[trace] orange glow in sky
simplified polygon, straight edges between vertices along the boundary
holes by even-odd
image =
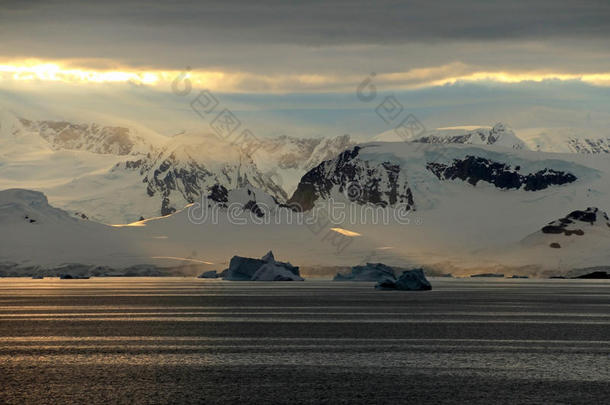
[[[487,81],[503,83],[538,82],[546,80],[579,80],[596,86],[610,86],[610,72],[590,73],[539,72],[478,71],[474,68],[460,63],[455,63],[438,67],[420,68],[404,72],[382,73],[377,75],[376,82],[380,87],[405,88],[417,88],[467,82]],[[24,60],[21,61],[0,62],[0,81],[12,80],[17,81],[43,81],[75,84],[98,83],[128,83],[150,86],[167,86],[183,72],[176,70],[138,70],[126,67],[113,70],[104,70],[70,66],[54,61]],[[331,89],[339,91],[352,90],[354,85],[362,81],[362,77],[346,75],[341,76],[313,74],[267,75],[244,72],[190,71],[184,77],[188,78],[195,87],[231,92],[283,92]]]

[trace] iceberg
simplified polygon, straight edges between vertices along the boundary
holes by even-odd
[[[367,263],[364,266],[360,265],[352,267],[351,273],[346,275],[339,273],[334,277],[333,281],[374,281],[381,282],[387,280],[396,280],[395,272],[393,268],[381,263]]]
[[[229,267],[226,272],[224,279],[232,281],[250,281],[252,277],[256,272],[261,267],[266,263],[260,259],[249,258],[245,257],[237,256],[233,256],[230,262]]]
[[[300,277],[299,268],[287,262],[276,261],[272,252],[270,251],[260,259],[248,258],[247,257],[235,256],[231,259],[229,267],[226,271],[224,279],[232,281],[303,281],[304,279]]]
[[[590,273],[589,273],[578,276],[571,278],[578,279],[610,279],[610,273],[608,273],[604,271],[595,271]]]
[[[220,276],[215,269],[210,271],[207,271],[199,275],[197,278],[204,278],[208,279],[215,278],[219,278]]]
[[[254,281],[303,281],[304,279],[287,268],[281,264],[277,263],[267,263],[260,268],[253,276],[251,280]]]
[[[91,278],[89,276],[77,275],[65,274],[61,274],[60,273],[59,278],[63,280],[69,279],[73,279],[84,280]]]
[[[397,290],[420,291],[430,290],[432,289],[431,285],[425,276],[423,269],[415,269],[404,271],[398,279],[399,280],[386,279],[379,282],[375,287],[376,289],[383,290]]]

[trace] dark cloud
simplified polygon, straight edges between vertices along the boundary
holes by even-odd
[[[17,3],[5,9],[0,17],[4,32],[27,27],[38,33],[65,34],[108,33],[109,39],[157,30],[177,40],[188,40],[193,43],[210,40],[221,41],[283,43],[322,46],[330,44],[379,44],[460,39],[477,40],[516,38],[580,37],[607,38],[610,33],[610,3],[604,0],[594,1],[537,0],[523,1],[422,1],[400,1],[390,0],[372,1],[344,0],[291,2],[283,1],[176,1],[157,4],[141,1],[120,1],[88,2],[58,1]],[[79,35],[74,35],[72,40],[79,41]]]
[[[196,60],[206,56],[214,62],[223,63],[218,54],[230,58],[232,47],[282,47],[295,45],[304,47],[355,46],[393,46],[418,43],[440,44],[448,42],[509,41],[550,41],[577,40],[606,41],[610,34],[610,4],[607,0],[590,1],[535,0],[518,2],[512,1],[378,1],[344,0],[295,2],[277,1],[178,1],[157,4],[141,1],[117,1],[89,2],[67,0],[63,1],[29,1],[4,4],[0,14],[1,56],[42,55],[46,57],[77,58],[102,57],[125,60],[135,64],[155,64],[163,61],[163,54],[178,59],[191,52]]]

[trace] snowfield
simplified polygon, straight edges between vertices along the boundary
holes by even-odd
[[[261,151],[259,157],[246,155],[218,140],[187,135],[144,143],[138,133],[87,126],[69,126],[66,135],[58,124],[24,122],[3,111],[0,130],[0,185],[7,190],[0,192],[0,262],[4,269],[50,268],[72,263],[123,269],[140,264],[195,273],[227,267],[230,256],[255,256],[270,249],[299,266],[348,266],[380,262],[399,267],[425,266],[428,270],[459,275],[486,272],[539,275],[566,273],[573,269],[609,265],[610,227],[601,222],[584,223],[577,233],[551,234],[541,231],[547,224],[594,206],[602,219],[610,204],[610,155],[600,150],[571,150],[569,154],[535,151],[504,124],[475,130],[444,130],[406,142],[379,141],[356,145],[348,138],[305,141],[283,136]],[[286,184],[299,173],[297,184]],[[128,224],[110,227],[101,223]]]

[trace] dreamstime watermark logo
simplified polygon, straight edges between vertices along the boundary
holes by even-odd
[[[358,182],[352,181],[353,182],[349,182],[345,188],[345,194],[349,201],[354,202],[356,202],[361,201],[364,195],[364,188]]]
[[[317,202],[312,209],[305,211],[298,204],[294,203],[289,206],[270,206],[260,201],[247,207],[240,203],[235,202],[225,206],[210,202],[207,198],[202,196],[201,200],[190,205],[187,210],[187,215],[189,222],[196,225],[209,224],[217,225],[221,223],[227,223],[233,225],[268,225],[272,224],[279,225],[311,225],[318,223],[321,219],[328,220],[329,225],[337,226],[358,225],[388,225],[393,224],[408,225],[414,223],[410,217],[410,209],[408,204],[397,204],[391,208],[372,204],[357,205],[334,200],[333,198]]]

